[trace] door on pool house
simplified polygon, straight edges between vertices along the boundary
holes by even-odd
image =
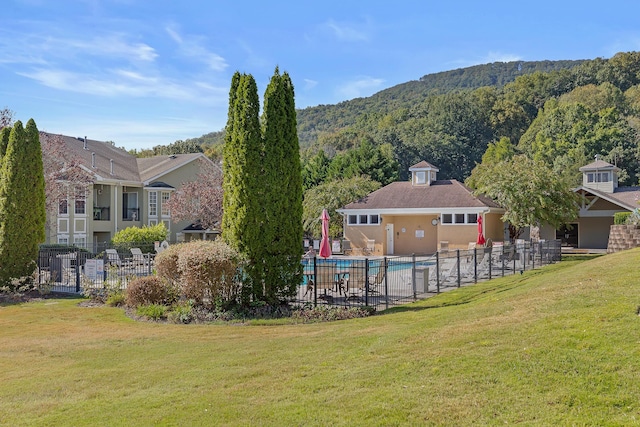
[[[386,255],[393,255],[394,253],[394,223],[390,223],[386,225]]]
[[[575,248],[579,247],[578,246],[578,223],[573,223],[571,224],[562,226],[560,229],[556,230],[556,239],[561,241],[562,246],[567,246]]]

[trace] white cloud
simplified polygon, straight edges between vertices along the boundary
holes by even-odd
[[[204,104],[217,104],[224,99],[224,89],[211,86],[206,87],[200,83],[194,86],[181,85],[170,80],[155,76],[146,76],[134,71],[117,69],[110,71],[106,74],[98,76],[53,69],[38,69],[31,72],[21,72],[17,74],[33,79],[45,86],[64,91],[107,97],[153,97],[187,101],[196,102]]]
[[[499,52],[494,52],[490,51],[486,56],[479,64],[483,64],[497,62],[508,62],[519,61],[523,58],[521,56],[514,54],[505,53]]]
[[[304,83],[304,89],[306,90],[310,90],[317,86],[318,84],[318,82],[314,80],[308,79],[303,79]]]
[[[206,42],[205,38],[194,36],[182,36],[174,26],[167,26],[165,29],[169,35],[178,45],[180,49],[180,53],[186,57],[205,63],[209,68],[215,71],[224,71],[228,65],[225,59],[221,56],[209,50],[204,46]]]
[[[385,80],[383,79],[365,76],[346,83],[338,87],[337,90],[338,95],[346,99],[350,99],[364,96],[368,96],[374,93],[380,89]]]
[[[323,24],[323,27],[327,29],[339,40],[352,42],[365,41],[369,41],[371,36],[370,37],[369,23],[367,22],[363,24],[358,24],[342,22],[337,22],[333,20],[329,20]]]

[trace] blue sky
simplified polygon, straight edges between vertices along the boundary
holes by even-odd
[[[34,117],[40,130],[113,142],[128,149],[149,148],[223,129],[226,122],[228,92],[231,76],[236,70],[254,75],[261,97],[276,66],[290,74],[296,89],[296,106],[300,108],[368,96],[386,88],[432,73],[496,61],[610,58],[615,52],[640,50],[640,3],[629,1],[549,1],[525,2],[503,1],[350,1],[346,0],[249,2],[142,0],[4,0],[0,38],[0,108],[9,107],[22,122]]]

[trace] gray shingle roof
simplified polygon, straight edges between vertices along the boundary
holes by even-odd
[[[420,162],[414,165],[409,168],[410,171],[414,169],[425,169],[429,168],[437,170],[439,170],[438,168],[431,164],[423,160],[423,161]]]
[[[125,181],[140,181],[140,177],[138,172],[138,168],[135,157],[122,149],[105,142],[87,139],[85,150],[84,138],[79,138],[42,132],[40,137],[51,138],[59,138],[64,144],[66,153],[65,154],[69,159],[73,158],[78,160],[81,164],[96,175],[106,179],[111,179]],[[95,168],[92,164],[92,154],[95,153]],[[111,160],[113,160],[113,174],[111,174]]]
[[[617,167],[605,161],[601,160],[597,160],[587,165],[580,167],[579,170],[582,171],[598,169],[603,169],[601,170],[609,169],[620,170]]]
[[[191,153],[189,154],[178,154],[166,156],[157,156],[146,158],[138,158],[137,162],[140,173],[140,177],[141,181],[145,182],[154,178],[162,175],[194,160],[201,157],[207,157],[200,153]]]
[[[64,143],[65,157],[69,159],[77,159],[84,167],[103,179],[133,182],[146,182],[182,166],[198,158],[206,158],[203,153],[180,154],[168,156],[156,156],[148,158],[137,158],[123,149],[115,147],[110,143],[88,139],[85,146],[84,137],[72,137],[41,132],[41,137],[48,138],[58,138]],[[113,160],[113,175],[111,171],[111,160]],[[93,154],[95,154],[95,168],[93,164]]]
[[[619,187],[615,189],[614,193],[609,193],[584,187],[580,187],[579,190],[589,192],[606,200],[610,200],[615,203],[626,209],[631,210],[638,208],[640,200],[640,187],[634,186],[629,186],[625,187]]]
[[[456,180],[438,180],[427,186],[414,186],[409,182],[398,182],[392,183],[370,194],[361,200],[347,205],[343,209],[411,209],[464,208],[483,207],[500,208],[495,202],[485,196],[474,196],[469,188]]]

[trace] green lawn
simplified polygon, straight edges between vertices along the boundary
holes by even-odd
[[[640,425],[640,297],[640,249],[590,259],[576,258],[542,269],[474,285],[368,318],[320,324],[257,326],[152,324],[136,322],[126,317],[121,309],[77,307],[78,300],[59,299],[0,307],[0,425],[132,425],[306,425],[489,425],[521,423],[528,425]]]

